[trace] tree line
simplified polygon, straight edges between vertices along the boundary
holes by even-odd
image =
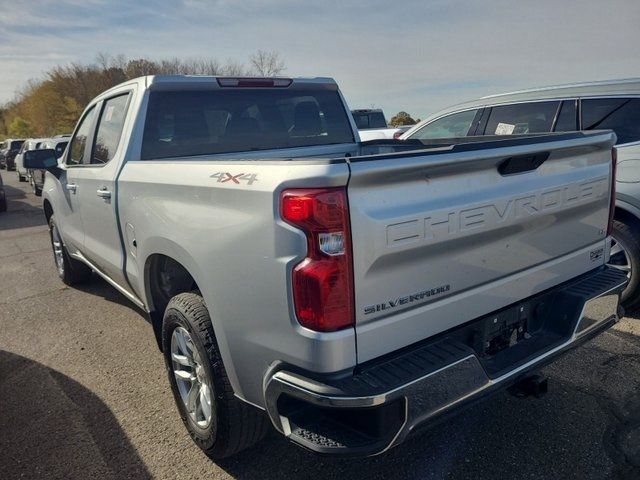
[[[57,66],[45,73],[41,79],[28,81],[25,87],[17,93],[15,98],[0,108],[0,138],[9,137],[17,138],[40,137],[48,137],[63,133],[71,133],[87,103],[102,92],[120,83],[140,76],[151,75],[173,74],[247,76],[255,75],[264,76],[278,76],[286,69],[285,64],[278,53],[260,50],[250,56],[246,64],[240,63],[230,60],[223,62],[213,59],[185,59],[175,58],[162,60],[138,59],[127,59],[124,55],[112,56],[100,53],[92,64],[73,63],[63,66]]]

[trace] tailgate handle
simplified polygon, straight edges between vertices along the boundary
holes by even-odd
[[[540,153],[521,155],[507,158],[498,165],[498,170],[501,175],[507,175],[521,173],[535,170],[549,158],[551,152],[538,152]]]

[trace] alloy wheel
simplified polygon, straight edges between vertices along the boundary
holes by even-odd
[[[171,341],[171,351],[172,369],[181,399],[191,420],[200,428],[207,428],[211,422],[212,416],[212,399],[210,383],[200,355],[188,331],[182,327],[178,327],[173,330]]]
[[[52,244],[56,266],[59,274],[62,278],[64,275],[64,259],[63,246],[61,238],[55,224],[51,225],[51,236]]]
[[[620,270],[626,273],[627,278],[631,278],[632,272],[632,266],[630,258],[624,245],[612,236],[611,240],[610,257],[607,265]]]

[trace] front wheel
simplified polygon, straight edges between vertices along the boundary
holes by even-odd
[[[50,237],[54,256],[54,260],[58,274],[64,283],[70,286],[86,282],[91,276],[92,271],[88,266],[81,262],[70,257],[64,244],[56,223],[54,215],[52,215],[49,222]]]
[[[162,330],[163,353],[174,398],[182,420],[195,443],[211,458],[215,460],[231,456],[258,442],[266,434],[269,422],[265,413],[235,397],[220,355],[209,314],[202,297],[196,293],[182,293],[172,298],[165,311]]]
[[[633,224],[628,224],[618,220],[614,220],[610,256],[608,265],[623,271],[627,274],[629,282],[621,295],[621,302],[626,308],[631,309],[638,306],[640,301],[640,230]]]

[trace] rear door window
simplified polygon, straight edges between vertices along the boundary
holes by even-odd
[[[552,127],[555,116],[559,106],[560,102],[556,101],[549,101],[547,102],[535,102],[496,106],[492,107],[484,133],[486,135],[509,135],[533,133],[541,133],[550,132]]]
[[[451,138],[463,137],[467,135],[478,110],[474,109],[449,115],[436,120],[426,125],[422,128],[414,133],[408,138],[422,140],[428,139]]]
[[[613,130],[617,136],[617,144],[621,144],[640,141],[640,98],[609,98],[607,99],[584,99],[581,101],[582,119],[582,127],[584,130],[607,129]]]
[[[104,102],[96,133],[91,163],[99,165],[108,163],[113,158],[119,143],[126,116],[129,96],[128,94],[118,96],[109,99]]]
[[[143,135],[142,159],[164,158],[325,145],[354,142],[351,124],[337,90],[324,88],[313,89],[308,87],[303,89],[288,88],[284,89],[242,89],[171,91],[151,91]]]

